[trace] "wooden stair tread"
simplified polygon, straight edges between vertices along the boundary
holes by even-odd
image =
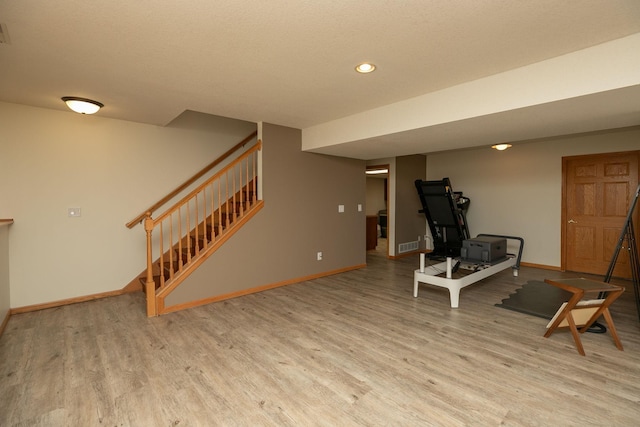
[[[155,285],[155,290],[159,290],[161,281],[160,279],[160,275],[154,275],[153,278]],[[139,277],[139,280],[142,285],[142,289],[145,294],[146,294],[146,277]]]

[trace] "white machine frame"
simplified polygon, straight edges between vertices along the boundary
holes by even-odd
[[[456,279],[452,279],[452,270],[453,258],[447,257],[446,261],[425,267],[425,253],[420,253],[420,268],[414,271],[414,287],[413,296],[417,298],[419,284],[420,282],[449,289],[451,308],[459,308],[459,297],[461,289],[508,268],[512,267],[514,277],[518,276],[522,252],[524,244],[524,240],[519,237],[483,234],[477,236],[500,237],[509,240],[515,240],[519,241],[518,255],[508,254],[506,259],[491,265],[467,263],[467,266],[472,266],[474,271],[466,276]],[[444,272],[446,272],[446,277],[438,277]]]

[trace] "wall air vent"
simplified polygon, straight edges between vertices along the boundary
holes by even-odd
[[[415,241],[411,242],[403,243],[399,244],[398,252],[399,254],[418,250],[419,246],[419,242],[418,241]]]
[[[2,23],[0,23],[0,44],[10,44],[10,42],[6,24]]]

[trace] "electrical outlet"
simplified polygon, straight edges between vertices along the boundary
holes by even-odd
[[[321,261],[323,258],[323,253],[321,252],[317,252],[317,261]]]

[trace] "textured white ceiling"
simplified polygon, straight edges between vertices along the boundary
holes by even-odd
[[[0,44],[0,101],[64,110],[60,96],[83,96],[105,103],[101,116],[164,126],[186,110],[256,122],[263,121],[302,129],[583,49],[640,32],[640,0],[319,0],[315,1],[259,0],[192,0],[188,1],[128,0],[91,1],[1,0],[0,21],[10,43]],[[356,75],[353,66],[362,61],[373,61],[379,69],[370,75]]]

